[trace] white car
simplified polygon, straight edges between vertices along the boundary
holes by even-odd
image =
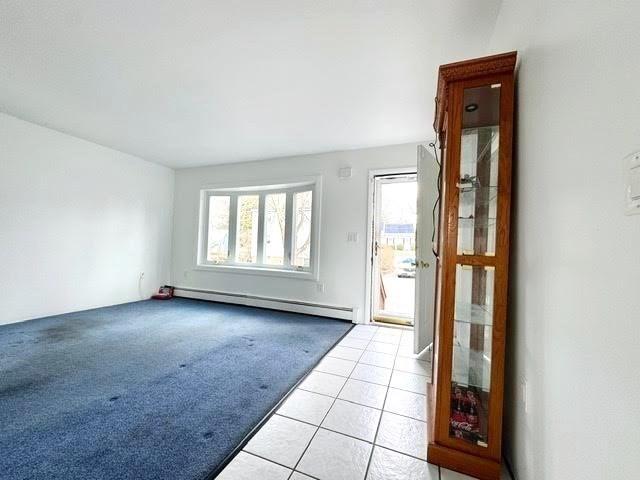
[[[397,272],[397,278],[415,278],[416,272],[416,264],[414,258],[405,258],[397,264],[396,268]]]

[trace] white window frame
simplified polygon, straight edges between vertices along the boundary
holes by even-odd
[[[304,279],[317,281],[319,277],[319,251],[321,188],[321,177],[313,177],[309,179],[266,185],[250,185],[238,186],[229,184],[204,186],[200,191],[198,240],[196,260],[196,269],[222,273],[243,273]],[[266,194],[286,193],[284,254],[284,264],[280,266],[262,264],[264,258],[265,202]],[[259,195],[257,244],[258,243],[256,264],[237,263],[235,259],[238,197],[245,195]],[[230,196],[228,248],[227,262],[222,263],[211,262],[207,259],[208,227],[210,200],[212,196]],[[294,214],[294,194],[308,191],[312,192],[311,235],[309,267],[296,267],[292,265],[293,226]]]

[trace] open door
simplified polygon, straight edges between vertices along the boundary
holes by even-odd
[[[407,326],[414,325],[416,263],[415,262],[415,236],[416,218],[417,178],[415,172],[392,173],[373,176],[374,196],[374,204],[372,258],[372,319],[377,322]]]
[[[432,244],[434,232],[434,223],[437,224],[437,211],[434,207],[437,197],[437,182],[438,170],[436,160],[424,145],[418,146],[416,233],[416,264],[415,297],[414,340],[414,353],[419,354],[432,345],[434,332],[435,274],[435,267],[436,263],[432,248]]]

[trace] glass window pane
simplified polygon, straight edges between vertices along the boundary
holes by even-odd
[[[292,264],[297,267],[310,268],[311,240],[312,195],[312,191],[299,192],[294,194],[293,243],[293,253]]]
[[[207,261],[211,262],[220,263],[225,262],[228,257],[229,218],[230,196],[209,196],[209,214],[207,244]]]
[[[457,265],[456,276],[452,377],[451,388],[451,407],[449,427],[450,435],[480,446],[487,446],[489,394],[491,383],[491,361],[493,310],[494,271],[492,267]]]
[[[459,213],[458,228],[458,253],[469,255],[495,255],[498,178],[499,138],[500,84],[464,89],[464,106],[461,144]]]
[[[258,216],[259,199],[259,195],[242,195],[238,197],[237,218],[236,249],[236,262],[241,263],[256,263],[257,257]]]
[[[282,266],[284,263],[284,247],[285,227],[286,193],[277,193],[275,194],[267,194],[265,197],[265,219],[264,242],[264,264]]]

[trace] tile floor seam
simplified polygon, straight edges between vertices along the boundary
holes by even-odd
[[[331,405],[318,425],[302,420],[275,412],[274,415],[303,423],[315,428],[314,432],[294,467],[292,468],[256,454],[243,450],[250,455],[291,470],[291,473],[288,478],[290,480],[296,472],[305,475],[315,480],[320,480],[319,478],[301,471],[296,470],[318,433],[321,429],[330,432],[369,444],[371,447],[363,480],[365,480],[369,473],[375,447],[383,448],[392,452],[423,462],[425,459],[381,445],[377,444],[378,437],[382,420],[382,415],[386,412],[408,419],[425,423],[425,421],[411,416],[389,411],[385,409],[390,388],[426,397],[426,394],[391,386],[391,380],[395,372],[407,373],[423,377],[428,383],[429,377],[420,373],[395,369],[399,357],[412,358],[400,354],[401,342],[386,342],[375,338],[375,333],[370,339],[358,338],[363,342],[367,342],[363,349],[342,345],[342,347],[360,351],[360,355],[356,361],[330,355],[331,351],[325,354],[320,361],[327,357],[350,361],[356,363],[347,377],[339,374],[313,369],[313,371],[340,378],[347,378],[335,396],[308,390],[299,386],[300,390],[324,396],[332,399]],[[376,426],[376,431],[372,442],[355,436],[333,430],[322,425],[338,400],[359,406],[371,408],[381,413]],[[380,386],[385,388],[385,393],[381,408],[377,408],[351,400],[339,398],[349,380],[366,383],[372,385]],[[391,375],[388,384],[384,385],[352,377],[353,372],[358,364],[391,370]],[[393,355],[393,366],[390,368],[359,361],[367,351],[388,355]],[[368,349],[372,342],[377,342],[395,346],[395,353],[377,352]],[[438,480],[442,480],[441,470],[438,465]],[[382,328],[389,327],[376,327],[378,331]]]
[[[276,413],[276,415],[292,420],[293,420],[318,428],[321,426],[317,425],[316,425],[308,421],[299,419],[291,416],[279,413]]]
[[[315,425],[293,418],[280,415],[288,419],[298,421],[314,427],[318,430],[324,430],[341,435],[363,442],[367,443],[375,447],[376,446],[392,451],[399,454],[407,456],[420,461],[425,461],[423,458],[417,457],[408,453],[397,450],[391,447],[385,446],[375,443],[375,441],[369,441],[359,437],[332,429],[325,426],[319,426]],[[279,465],[286,466],[277,462],[270,460],[265,457],[259,457],[270,461]],[[244,450],[246,453],[250,453],[256,456],[261,456],[248,451]],[[413,420],[417,420],[410,417],[404,417]],[[285,467],[290,469],[293,467]],[[314,434],[314,437],[317,432],[317,430]],[[379,421],[378,423],[378,429],[379,427]],[[310,440],[309,444],[312,442]],[[377,436],[377,430],[376,433]]]
[[[336,376],[342,378],[346,378],[364,382],[369,383],[375,385],[390,387],[390,383],[386,385],[355,378],[350,375],[349,377],[345,377],[341,375],[336,374],[313,369],[316,371],[324,374]],[[359,364],[380,368],[384,368],[392,371],[392,378],[394,372],[406,373],[419,376],[425,378],[425,380],[429,381],[429,377],[425,375],[393,369],[382,367],[378,367],[374,365],[365,364],[360,362],[356,362],[356,366]],[[394,386],[395,389],[418,394],[422,395],[426,395],[426,394]],[[299,387],[297,387],[307,391],[312,391]],[[312,393],[317,393],[316,391]]]
[[[330,429],[322,426],[317,429],[327,431],[344,436],[369,444],[373,447],[378,447],[386,449],[398,454],[400,454],[423,462],[427,461],[424,458],[418,457],[408,453],[400,451],[390,447],[381,445],[374,442],[368,441],[358,437],[348,434]],[[290,466],[286,468],[291,468]]]
[[[249,451],[243,449],[242,451],[237,453],[245,453],[247,454],[255,457],[268,462],[282,467],[287,469],[288,470],[292,470],[291,467],[285,465],[268,458],[262,456]],[[237,455],[233,458],[236,459]]]
[[[378,339],[377,338],[376,342],[380,343],[384,343],[389,345],[393,345],[397,347],[399,346],[399,343],[386,341]]]
[[[317,477],[310,475],[309,474],[294,470],[289,478],[290,480],[291,478],[296,473],[300,473],[298,474],[304,475],[314,480],[322,480]]]
[[[278,415],[283,417],[285,418],[289,418],[292,420],[301,421],[299,422],[304,423],[314,427],[315,431],[306,445],[303,451],[293,468],[287,466],[287,467],[284,468],[291,468],[292,472],[290,476],[296,471],[296,469],[304,456],[320,428],[320,427],[312,424],[295,419],[290,418],[283,415],[279,415],[276,410],[274,414],[274,416]],[[322,423],[335,403],[337,396],[336,397],[332,397],[328,395],[325,395],[333,399],[332,403],[320,422],[320,424]],[[321,373],[325,373],[329,375],[333,375],[342,378],[341,376],[325,372],[321,372]],[[344,383],[343,385],[338,392],[337,394],[338,396],[344,387]],[[318,365],[327,355],[326,354],[319,360]],[[285,466],[273,461],[271,462],[282,466]],[[260,429],[259,431],[260,431],[264,428],[264,424]],[[315,368],[311,371],[318,371]],[[312,393],[316,393],[314,392],[309,392]],[[246,453],[250,453],[252,452],[248,452]],[[265,460],[269,460],[267,459],[265,458]],[[305,472],[300,472],[303,473]]]
[[[316,429],[314,433],[311,437],[308,443],[293,468],[293,471],[296,471],[297,468],[302,459],[306,453],[309,447],[313,441],[316,435],[320,428],[319,426],[316,426]],[[323,416],[323,420],[324,422],[324,418]],[[326,418],[326,413],[325,416]],[[303,473],[305,472],[300,472]]]
[[[424,459],[402,452],[395,450],[396,449],[381,446],[376,443],[382,419],[382,415],[381,415],[376,429],[376,433],[374,437],[373,447],[368,461],[367,466],[365,473],[365,480],[369,472],[374,450],[375,450],[376,446],[382,448],[392,451],[401,455],[405,455],[416,460],[428,463]],[[397,369],[395,367],[398,357],[409,358],[413,358],[413,357],[404,355],[400,355],[399,351],[402,342],[398,342],[400,343],[395,344],[395,350],[393,366],[391,369],[392,371],[392,378],[394,372],[399,371],[397,372],[411,373],[425,378],[425,381],[429,381],[429,377],[425,375],[419,374],[414,372],[410,372]],[[383,404],[382,412],[389,411],[384,409],[389,391],[390,388],[406,392],[418,394],[426,397],[426,395],[409,390],[404,389],[390,386],[391,382],[390,378],[389,384],[385,386],[386,389],[385,394],[385,398]],[[364,351],[366,351],[370,344],[375,341],[380,343],[391,344],[386,342],[380,342],[380,340],[374,340],[375,334],[366,346]],[[408,416],[400,414],[393,412],[389,412],[400,416],[414,420],[420,421],[426,423],[425,421]],[[371,384],[376,385],[380,385],[373,382],[369,382],[365,380],[357,379],[350,376],[348,378],[353,380],[360,381]],[[442,475],[440,466],[436,466],[438,470],[438,480],[442,480]],[[344,434],[340,432],[335,432],[352,438],[356,438],[349,435]],[[363,364],[368,365],[365,363],[361,362],[358,360],[355,364]],[[324,427],[318,427],[320,428],[331,431],[333,431]],[[339,395],[344,387],[344,384],[343,386],[338,394]],[[341,399],[341,400],[350,402],[351,401],[349,400]],[[355,402],[351,402],[358,405],[362,405]],[[377,327],[380,328],[389,328],[387,327]],[[364,355],[363,351],[360,358]],[[357,439],[363,441],[367,440]],[[374,406],[369,408],[375,408]],[[377,352],[380,353],[385,353],[383,352]]]
[[[391,373],[389,377],[389,383],[385,384],[382,384],[373,382],[369,382],[366,380],[361,379],[350,376],[351,379],[363,381],[374,384],[389,387],[393,373],[393,370],[388,368],[375,366],[376,365],[370,365],[358,363],[354,368],[354,372],[357,366],[358,365],[363,365],[371,367],[380,368],[385,370],[389,370]],[[352,373],[353,375],[353,370]]]
[[[395,371],[396,369],[396,365],[398,357],[398,356],[397,352],[394,358],[394,361],[392,369]],[[398,348],[399,350],[399,347]]]
[[[358,363],[359,362],[351,361],[354,362],[355,364],[349,374],[349,376],[346,376],[335,373],[325,371],[314,368],[314,372],[315,371],[332,375],[338,376],[342,378],[349,378],[353,370]],[[343,360],[345,359],[341,359],[334,357],[328,357],[330,358],[339,360]],[[323,357],[320,361],[325,360],[323,359],[327,357]],[[344,360],[346,361],[350,361],[351,360]]]
[[[351,379],[360,381],[375,385],[390,387],[390,385],[384,385],[356,378],[351,377],[347,377]],[[404,392],[416,393],[422,395],[427,395],[422,393],[411,391],[413,390],[408,390],[404,388],[400,388],[395,386],[390,388],[393,388],[399,390],[406,391]],[[429,377],[423,377],[428,380]],[[406,373],[408,372],[403,372]],[[346,377],[341,377],[344,378]]]
[[[305,391],[305,392],[314,393],[318,395],[321,395],[330,398],[336,398],[332,396],[324,393],[321,393],[310,390],[308,390],[304,388],[301,387],[303,386],[298,386],[297,389]],[[324,372],[319,372],[322,373],[326,373]],[[331,373],[330,375],[332,375]],[[342,378],[344,378],[343,376]]]
[[[304,457],[309,447],[313,441],[321,427],[319,425],[316,429],[309,442],[306,446],[302,454],[295,465],[292,471],[296,471],[297,467]],[[346,380],[345,382],[337,393],[333,400],[331,405],[321,420],[320,425],[324,422],[329,413],[335,404],[335,403],[343,389],[346,384]],[[369,462],[373,452],[373,448],[369,456]],[[302,473],[306,475],[305,471],[300,473]],[[366,480],[366,472],[364,480]],[[371,342],[371,339],[367,345]],[[324,429],[327,430],[329,429]]]
[[[277,417],[288,420],[289,421],[307,424],[317,430],[317,426],[309,424],[306,422],[301,422],[300,420],[294,419],[280,415],[275,412],[263,426],[258,430],[253,438],[256,438],[273,419]],[[250,444],[252,442],[248,442],[243,448],[242,451],[253,454],[259,457],[259,455],[246,449]],[[266,457],[261,457],[275,463],[284,466],[289,469],[293,469],[293,467],[282,464]],[[315,431],[304,450],[307,448],[316,432]],[[287,435],[287,438],[291,439],[291,436]]]
[[[393,451],[422,461],[426,461],[426,456],[425,458],[417,457],[416,456],[406,452],[400,451],[388,446],[376,443],[377,446],[388,449]],[[428,428],[427,422],[422,420],[418,420],[411,417],[408,417],[391,412],[385,411],[392,416],[399,416],[413,421],[418,422],[425,424],[425,428],[429,429]],[[428,440],[425,445],[426,449],[428,446]],[[376,436],[376,441],[377,443],[377,434]],[[382,417],[381,422],[382,424]]]
[[[385,368],[389,369],[389,368],[393,370],[393,366],[391,367],[386,367],[373,363],[369,363],[365,361],[359,360],[356,362],[359,363],[367,365],[377,366],[381,368]],[[377,354],[393,356],[394,358],[393,364],[395,364],[396,355],[388,354],[381,352],[371,352]]]
[[[357,360],[352,360],[348,358],[345,358],[334,355],[331,355],[331,351],[324,356],[323,358],[327,357],[341,359],[351,361],[359,362],[360,359],[365,351],[366,350],[358,349],[353,347],[341,346],[342,348],[346,348],[354,350],[358,350],[361,352]]]
[[[365,480],[368,475],[373,455],[373,450],[375,450],[376,442],[382,420],[382,413],[381,415],[378,422],[378,423],[374,437],[372,453],[369,459],[365,473]],[[390,386],[388,384],[385,392],[385,396],[384,400],[382,404],[383,408],[383,412],[386,402],[389,391]],[[394,362],[395,364],[395,360],[394,358]]]
[[[383,404],[383,408],[379,408],[368,405],[351,400],[343,398],[336,397],[332,397],[328,395],[318,394],[331,398],[356,405],[373,409],[382,412],[388,412],[406,418],[419,421],[425,423],[425,420],[408,415],[388,410],[385,409]],[[304,423],[308,424],[312,426],[318,427],[318,426],[308,421],[297,418],[281,413],[278,411],[274,414]],[[385,394],[385,400],[386,402],[386,397],[390,388],[394,388],[396,390],[400,390],[407,393],[413,393],[421,396],[426,397],[426,395],[408,391],[395,388],[396,387],[387,387],[387,391]],[[329,410],[332,408],[335,402],[333,402]],[[307,392],[309,391],[305,390],[303,391]],[[314,392],[309,392],[310,393],[316,393]],[[321,427],[326,429],[326,427]]]
[[[295,473],[298,473],[306,476],[314,480],[322,480],[317,477],[295,470],[293,470],[289,478],[289,480],[292,478]]]

